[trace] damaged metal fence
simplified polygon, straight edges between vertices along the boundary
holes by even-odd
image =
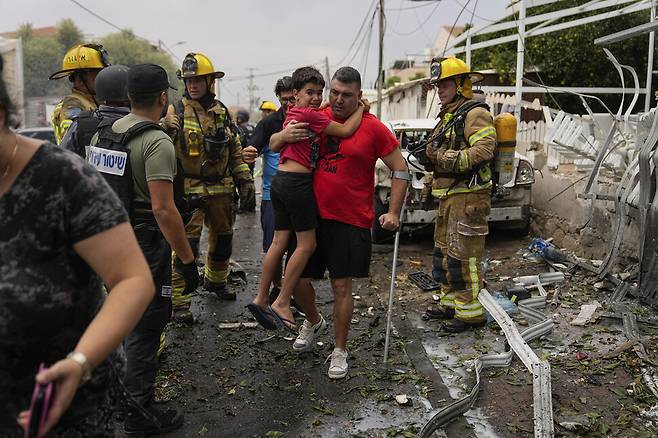
[[[515,353],[533,375],[533,393],[534,427],[535,437],[552,437],[554,433],[551,392],[551,382],[550,365],[546,360],[541,360],[527,344],[532,340],[550,333],[553,329],[554,324],[552,320],[547,318],[539,309],[545,306],[547,297],[543,296],[523,300],[519,305],[519,309],[523,317],[536,324],[519,333],[513,321],[485,288],[479,293],[479,301],[493,317],[506,335],[509,350],[499,354],[485,354],[474,360],[476,382],[468,395],[456,401],[437,412],[422,429],[420,433],[421,438],[428,438],[439,428],[458,416],[468,411],[476,401],[480,386],[482,369],[496,367],[509,367]]]

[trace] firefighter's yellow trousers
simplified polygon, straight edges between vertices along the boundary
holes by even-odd
[[[489,190],[471,193],[458,193],[441,198],[437,214],[434,237],[433,278],[442,285],[440,304],[455,310],[455,318],[471,323],[484,321],[484,310],[478,299],[479,292],[483,286],[482,262],[485,250],[485,241],[488,230],[487,217],[490,211],[491,201]]]

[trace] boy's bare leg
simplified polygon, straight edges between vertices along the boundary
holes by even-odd
[[[302,311],[306,314],[306,319],[314,325],[320,321],[320,315],[316,306],[315,299],[315,291],[310,278],[301,278],[295,287],[294,292],[294,297],[296,302],[300,307]]]
[[[314,252],[316,247],[316,231],[315,229],[296,233],[297,245],[290,259],[287,264],[284,275],[283,282],[280,294],[272,305],[272,309],[284,318],[294,322],[294,317],[290,305],[290,301],[295,287],[299,280],[301,275],[305,268],[308,261]]]
[[[279,267],[284,254],[287,250],[291,235],[291,230],[275,230],[273,241],[264,258],[258,293],[253,302],[253,303],[262,308],[266,308],[269,304],[268,298],[270,285],[275,278],[277,268]]]
[[[339,279],[331,279],[331,284],[334,296],[334,308],[333,313],[335,336],[335,347],[346,351],[346,344],[348,336],[349,328],[353,313],[352,283],[352,278],[341,278]]]

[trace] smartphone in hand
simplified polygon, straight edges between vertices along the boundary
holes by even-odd
[[[25,432],[25,438],[40,438],[44,436],[44,432],[43,430],[54,395],[54,386],[52,382],[45,385],[40,384],[37,382],[35,384],[30,407],[28,422],[28,426]],[[42,363],[39,368],[40,373],[48,368]]]

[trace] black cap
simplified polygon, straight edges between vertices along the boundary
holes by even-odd
[[[127,90],[129,94],[142,94],[157,93],[165,90],[169,88],[176,90],[168,81],[167,73],[161,66],[153,64],[139,64],[131,67],[128,74]]]

